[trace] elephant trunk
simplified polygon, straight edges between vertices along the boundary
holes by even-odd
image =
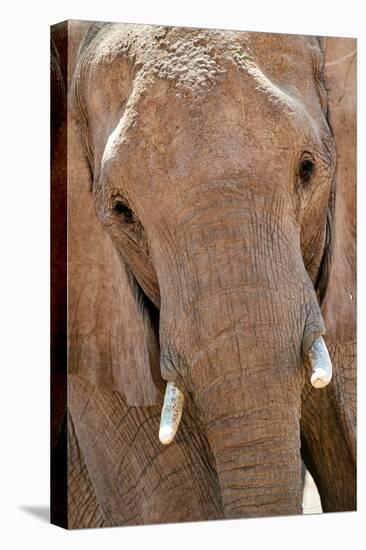
[[[229,518],[297,514],[302,513],[302,494],[300,440],[301,389],[305,380],[302,358],[302,333],[297,328],[290,307],[281,322],[277,319],[269,326],[263,323],[252,326],[249,317],[241,330],[229,331],[224,339],[218,337],[217,345],[205,355],[204,360],[209,366],[204,365],[201,357],[192,368],[193,396],[214,456],[221,490],[225,517]],[[275,312],[274,304],[268,299],[266,306],[270,311]],[[207,381],[206,369],[212,374]]]
[[[207,396],[211,403],[226,403],[226,410],[220,410],[219,416],[214,410],[206,419],[206,432],[215,458],[225,517],[235,518],[297,514],[302,513],[302,491],[300,445],[299,408],[296,398],[286,404],[279,386],[264,398],[256,390],[255,385],[247,388],[242,375],[237,375],[220,385]],[[202,402],[201,406],[207,410],[210,405]],[[238,411],[239,400],[242,404],[242,412]],[[229,401],[227,395],[233,396]]]
[[[305,365],[303,359],[304,349],[312,351],[315,364],[317,354],[322,357],[322,345],[317,345],[314,353],[313,344],[318,341],[322,323],[317,304],[308,300],[305,307],[294,298],[293,288],[286,286],[287,293],[270,289],[244,289],[228,298],[226,293],[201,299],[200,308],[195,309],[196,318],[209,336],[204,339],[203,334],[190,333],[192,339],[198,338],[190,347],[192,354],[173,356],[165,350],[164,357],[170,359],[167,363],[167,378],[181,389],[191,394],[214,456],[221,490],[225,517],[229,518],[302,513],[302,494],[300,440],[301,391],[306,379],[311,377],[311,364]],[[168,384],[162,419],[172,423],[172,430],[165,429],[165,434],[169,433],[163,442],[168,444],[176,431],[184,398]],[[219,333],[208,330],[217,324],[217,319],[221,320]],[[174,373],[182,374],[182,378],[173,378]],[[173,369],[180,359],[180,369]]]
[[[270,232],[267,224],[257,222],[252,224],[230,225],[225,235],[212,227],[196,235],[184,264],[184,272],[192,275],[184,282],[179,280],[179,269],[176,277],[169,280],[169,285],[178,283],[174,301],[162,302],[160,331],[161,349],[161,367],[163,378],[191,395],[214,455],[226,518],[301,513],[302,484],[301,480],[300,429],[301,392],[306,379],[312,378],[316,386],[324,385],[330,378],[330,363],[321,337],[325,329],[313,286],[306,272],[295,238],[289,233]],[[161,435],[168,434],[164,442],[170,443],[182,409],[174,407],[176,396],[183,406],[182,396],[169,385],[163,411],[163,420],[169,420]],[[170,295],[163,289],[162,296]]]

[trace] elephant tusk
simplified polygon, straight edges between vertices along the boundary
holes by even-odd
[[[167,445],[172,442],[179,426],[183,410],[184,399],[184,395],[176,385],[171,382],[167,382],[163,406],[161,414],[161,417],[159,433],[159,439],[162,444]]]
[[[309,352],[309,360],[312,368],[311,383],[314,388],[322,388],[328,385],[332,377],[332,365],[328,350],[322,336],[319,336],[314,342]]]

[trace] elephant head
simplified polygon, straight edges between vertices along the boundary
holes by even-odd
[[[69,243],[71,256],[76,259],[70,278],[85,286],[77,301],[70,288],[70,337],[79,344],[70,354],[70,370],[125,394],[131,406],[160,404],[166,387],[160,436],[163,443],[171,442],[177,429],[184,400],[206,434],[215,460],[225,517],[299,513],[301,509],[301,468],[300,445],[301,393],[305,384],[322,387],[331,380],[331,362],[323,339],[326,329],[320,306],[327,293],[333,246],[336,147],[328,115],[328,98],[324,75],[324,49],[321,41],[314,37],[108,24],[90,28],[79,49],[72,84],[72,126],[77,127],[80,149],[71,150],[70,176],[80,182],[68,199],[80,225]],[[83,321],[73,313],[83,307]],[[80,201],[88,192],[89,202]]]

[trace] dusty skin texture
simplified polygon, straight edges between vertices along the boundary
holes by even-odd
[[[69,462],[69,527],[83,527],[293,514],[302,513],[301,454],[317,484],[324,512],[356,509],[355,465],[355,41],[351,39],[319,39],[314,37],[113,24],[97,25],[69,22],[68,198]],[[186,396],[182,423],[174,442],[166,448],[158,442],[159,418],[166,380],[175,382]],[[310,387],[309,346],[328,327],[325,337],[333,360],[334,380],[326,390],[316,390]]]

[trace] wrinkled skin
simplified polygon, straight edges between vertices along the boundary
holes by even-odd
[[[69,434],[70,469],[69,523],[71,527],[295,514],[302,513],[301,455],[316,480],[324,511],[355,510],[354,346],[355,331],[343,325],[354,321],[354,303],[348,297],[354,290],[353,235],[338,246],[336,238],[337,209],[343,208],[342,220],[354,215],[352,204],[335,203],[342,164],[336,165],[336,136],[330,125],[331,118],[324,69],[324,44],[314,37],[119,25],[91,27],[82,42],[72,74],[70,115],[69,266]],[[185,393],[185,411],[177,437],[168,448],[159,444],[157,434],[165,381],[172,381]],[[317,336],[324,334],[330,318],[329,342],[336,376],[328,390],[314,390],[309,383],[308,351]],[[346,280],[347,305],[338,304]],[[340,245],[352,258],[345,268]]]

